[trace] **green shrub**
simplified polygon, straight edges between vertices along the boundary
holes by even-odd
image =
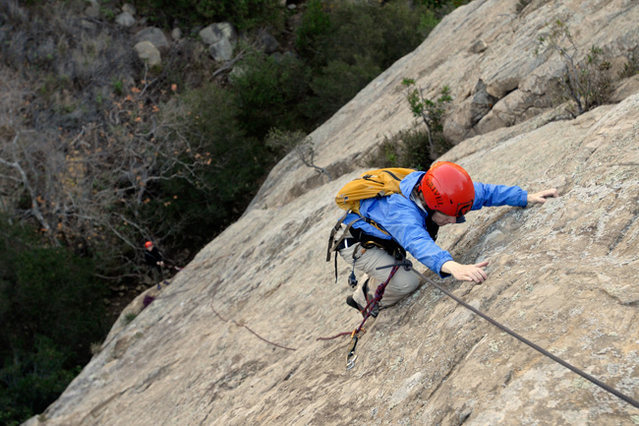
[[[440,21],[433,10],[404,1],[395,1],[387,3],[381,8],[373,8],[373,14],[374,25],[380,28],[380,37],[373,49],[380,52],[378,63],[383,71],[391,66],[395,61],[413,50],[422,43],[431,31]]]
[[[152,22],[165,26],[171,26],[176,21],[188,26],[207,25],[214,22],[223,21],[230,21],[241,29],[245,29],[267,24],[280,26],[284,16],[285,8],[281,7],[278,0],[150,0],[138,0],[133,3],[140,12],[146,14]]]
[[[123,323],[126,325],[130,324],[137,316],[137,314],[133,312],[127,312],[123,318]]]
[[[124,94],[124,90],[123,85],[124,87],[123,81],[120,79],[114,79],[112,83],[113,92],[118,96],[122,96]]]
[[[415,3],[425,7],[432,11],[436,13],[439,19],[449,13],[456,8],[470,2],[470,0],[416,0]]]
[[[446,105],[453,100],[450,94],[450,89],[446,86],[443,87],[438,98],[434,101],[423,97],[420,89],[413,87],[415,83],[413,79],[403,79],[402,83],[407,89],[407,99],[414,117],[421,118],[426,127],[426,133],[429,144],[429,151],[434,158],[443,153],[440,149],[449,145],[443,135],[443,117],[446,110]],[[435,147],[437,143],[440,147]]]
[[[231,76],[231,87],[236,97],[238,108],[237,120],[241,123],[243,128],[249,136],[263,139],[271,127],[278,127],[284,129],[291,129],[303,127],[297,106],[304,97],[308,86],[307,77],[307,68],[295,57],[288,55],[276,57],[253,51],[249,53],[238,65],[239,70],[236,75]]]
[[[423,6],[416,6],[406,1],[393,1],[383,5],[366,2],[341,2],[310,0],[296,34],[296,47],[300,55],[311,68],[310,87],[310,94],[300,105],[303,115],[313,124],[306,129],[309,130],[327,119],[385,69],[402,56],[413,50],[421,42],[438,22],[433,13]]]
[[[440,96],[434,101],[423,97],[420,90],[416,88],[414,80],[404,78],[401,84],[407,88],[407,100],[414,117],[420,118],[425,127],[402,131],[390,137],[385,137],[383,142],[370,154],[364,160],[364,165],[368,167],[406,167],[425,170],[430,166],[431,162],[450,149],[453,145],[443,136],[443,118],[446,111],[446,105],[453,99],[450,95],[450,90],[446,85],[440,92]]]
[[[445,108],[448,103],[452,101],[450,94],[450,89],[447,85],[441,89],[439,97],[434,101],[423,97],[421,93],[420,89],[414,87],[415,81],[411,79],[403,79],[402,85],[406,86],[408,91],[407,95],[407,99],[414,117],[421,118],[432,132],[441,132],[443,129],[442,119],[445,112]]]
[[[295,47],[299,55],[311,66],[315,67],[324,63],[325,59],[323,52],[328,48],[330,41],[329,41],[333,26],[331,20],[327,7],[324,6],[322,0],[309,0],[306,4],[306,8],[302,16],[301,21],[296,30]]]
[[[0,221],[0,324],[0,361],[0,423],[9,424],[24,421],[27,417],[44,410],[68,384],[90,357],[89,343],[103,338],[106,331],[105,316],[103,304],[104,286],[93,278],[93,266],[88,259],[80,259],[68,250],[60,248],[37,248],[33,246],[43,244],[32,231],[17,225],[10,225],[3,217]]]
[[[624,67],[619,76],[621,78],[628,78],[633,76],[639,73],[639,47],[637,47],[628,53],[627,57],[628,61],[624,65]]]
[[[570,32],[563,21],[557,20],[548,26],[548,31],[538,37],[535,53],[539,54],[542,48],[559,54],[565,66],[565,71],[561,81],[558,96],[561,101],[569,100],[573,102],[575,110],[571,112],[576,116],[608,101],[611,93],[611,79],[609,74],[610,64],[604,57],[602,49],[593,45],[580,62],[577,58],[580,54]]]
[[[393,1],[382,5],[368,2],[349,2],[312,0],[308,4],[297,32],[296,45],[299,54],[315,69],[321,68],[331,61],[340,61],[353,65],[358,57],[369,57],[380,69],[385,69],[400,57],[413,50],[428,34],[436,24],[431,10],[402,0]]]
[[[100,7],[100,13],[102,17],[106,20],[110,22],[114,21],[116,16],[116,12],[110,7],[102,6],[104,7]]]
[[[400,132],[390,137],[385,137],[379,146],[367,156],[363,159],[363,166],[371,168],[386,167],[406,167],[421,170],[427,170],[434,159],[438,158],[442,154],[453,146],[442,137],[437,137],[434,144],[435,150],[431,151],[428,132],[424,129],[412,129]]]
[[[351,64],[337,60],[330,62],[314,76],[310,84],[312,95],[305,100],[301,106],[303,115],[314,123],[322,123],[352,98],[369,82],[379,74],[381,70],[370,57],[358,57],[354,57],[355,63]]]
[[[57,398],[79,372],[80,367],[68,367],[69,356],[68,351],[51,339],[37,334],[34,338],[34,346],[33,351],[19,350],[14,352],[11,358],[5,358],[0,371],[0,423],[5,424],[18,424],[26,420],[31,416],[42,411]]]
[[[71,347],[76,351],[89,353],[89,342],[104,331],[104,309],[102,305],[104,294],[104,286],[93,277],[93,265],[89,259],[76,257],[67,249],[45,248],[36,248],[20,253],[16,258],[16,279],[11,294],[12,303],[19,311],[13,313],[20,319],[23,329],[51,337],[56,343]],[[30,346],[29,335],[24,335],[23,340]]]

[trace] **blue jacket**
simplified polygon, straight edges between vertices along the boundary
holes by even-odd
[[[360,202],[360,212],[362,216],[371,219],[391,235],[385,234],[370,224],[361,220],[353,224],[353,228],[358,228],[367,233],[385,239],[393,239],[418,260],[430,269],[442,277],[449,276],[441,272],[441,268],[444,263],[453,259],[450,253],[438,247],[426,230],[426,219],[429,214],[411,200],[411,193],[425,172],[417,171],[406,176],[400,183],[401,194],[393,194],[387,197],[366,199]],[[475,198],[471,210],[478,210],[485,206],[498,206],[505,205],[525,207],[527,203],[527,192],[517,186],[510,186],[486,184],[474,182]],[[357,214],[351,213],[345,218],[344,223],[349,223],[359,218]]]

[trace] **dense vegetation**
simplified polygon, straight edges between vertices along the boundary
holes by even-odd
[[[27,3],[3,2],[0,7],[0,79],[5,96],[0,104],[0,198],[3,214],[0,223],[0,391],[0,424],[15,424],[47,408],[90,357],[90,344],[101,341],[113,319],[105,316],[105,301],[138,289],[146,271],[141,266],[141,242],[153,238],[169,257],[183,263],[241,214],[269,170],[282,155],[281,144],[265,142],[274,135],[309,134],[383,70],[418,45],[443,15],[465,1],[422,1],[353,2],[310,0],[291,10],[275,0],[142,0],[131,2],[148,21],[169,31],[177,24],[187,35],[163,54],[163,67],[148,70],[130,51],[130,37],[112,23],[123,2],[101,1],[100,18],[83,23],[77,17],[87,5],[84,1],[53,2],[33,0]],[[236,51],[235,73],[223,72],[198,45],[196,27],[223,20],[230,21],[247,36]],[[281,52],[268,56],[250,42],[260,29],[268,29],[280,43]]]
[[[107,330],[107,321],[102,300],[106,293],[106,288],[94,275],[94,267],[90,258],[75,256],[68,248],[42,247],[39,236],[27,227],[9,224],[5,216],[0,222],[0,353],[2,361],[0,369],[0,424],[10,424],[24,420],[35,413],[40,412],[59,395],[87,361],[91,343],[99,341]]]

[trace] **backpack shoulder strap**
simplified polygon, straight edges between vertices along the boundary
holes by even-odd
[[[359,221],[364,219],[362,216],[348,223],[339,238],[335,238],[336,233],[340,230],[341,226],[345,219],[352,211],[349,210],[339,219],[331,231],[329,238],[327,251],[326,262],[330,261],[331,253],[337,249],[337,248],[347,236],[353,224]]]

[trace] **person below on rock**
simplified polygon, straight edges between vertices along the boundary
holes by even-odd
[[[161,289],[161,282],[168,286],[169,282],[164,279],[163,269],[165,265],[163,257],[159,251],[154,245],[151,241],[146,241],[144,245],[145,249],[144,255],[145,259],[145,263],[149,266],[152,276],[153,282],[156,282],[158,290]]]
[[[362,200],[359,209],[361,216],[367,219],[354,222],[346,237],[337,248],[340,256],[355,268],[366,273],[370,279],[360,281],[352,295],[347,298],[348,305],[362,311],[375,291],[377,283],[385,282],[389,275],[390,268],[376,269],[397,263],[397,253],[408,252],[423,264],[443,278],[452,275],[455,279],[480,283],[486,280],[488,261],[472,264],[457,263],[448,251],[441,249],[435,242],[440,227],[465,221],[464,215],[472,210],[477,210],[487,206],[515,206],[524,207],[534,204],[543,204],[548,197],[558,197],[558,191],[553,188],[531,194],[517,186],[510,186],[487,184],[472,181],[468,173],[459,165],[449,162],[437,162],[427,172],[416,171],[409,174],[400,181],[401,194]],[[399,268],[387,285],[380,303],[381,308],[394,304],[417,289],[421,280],[411,269]],[[358,214],[350,212],[342,223],[349,223],[359,218]],[[375,227],[371,221],[380,227]]]

